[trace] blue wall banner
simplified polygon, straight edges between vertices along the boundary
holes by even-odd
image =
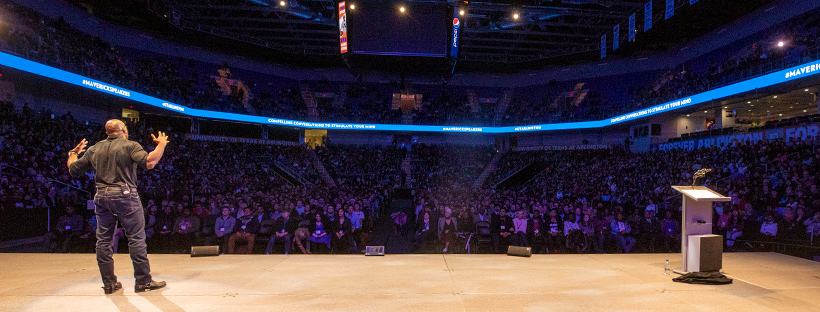
[[[778,140],[782,139],[786,142],[790,142],[798,140],[817,139],[820,134],[820,124],[807,124],[804,125],[758,131],[745,133],[711,137],[675,142],[660,144],[657,145],[657,149],[663,151],[676,149],[691,150],[706,148],[717,147],[721,148],[742,144],[757,143],[766,140]]]
[[[651,29],[653,24],[653,17],[652,19],[653,13],[653,5],[652,1],[650,1],[645,4],[644,31],[645,32]]]
[[[675,5],[674,0],[666,0],[665,13],[665,19],[667,19],[671,18],[674,14],[675,9]]]
[[[628,42],[633,42],[635,41],[636,27],[636,16],[634,12],[629,18],[628,38]]]
[[[613,31],[614,33],[613,38],[613,51],[617,50],[619,47],[619,24],[618,24],[614,26]]]
[[[370,124],[311,122],[204,110],[191,108],[92,79],[5,53],[0,53],[0,65],[12,68],[119,97],[193,117],[262,124],[314,129],[326,129],[394,131],[495,133],[512,133],[599,128],[634,120],[687,107],[738,94],[743,93],[793,80],[809,77],[820,73],[820,61],[815,61],[701,93],[688,97],[603,120],[500,127],[432,125]],[[607,40],[605,35],[601,41]]]

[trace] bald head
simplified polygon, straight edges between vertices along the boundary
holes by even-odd
[[[118,135],[125,134],[127,137],[127,129],[123,121],[116,119],[112,119],[108,121],[107,121],[105,125],[105,130],[107,135]]]

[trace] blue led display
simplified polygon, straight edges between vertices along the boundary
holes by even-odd
[[[500,127],[439,126],[380,124],[329,123],[300,121],[194,109],[88,78],[12,55],[0,52],[0,65],[6,66],[72,84],[99,91],[190,116],[196,117],[263,124],[287,126],[303,128],[392,131],[450,132],[503,133],[513,133],[560,130],[599,128],[699,104],[765,87],[814,75],[820,72],[820,61],[816,61],[701,93],[689,97],[603,120],[591,121]]]

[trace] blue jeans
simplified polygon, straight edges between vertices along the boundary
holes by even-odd
[[[271,236],[266,248],[266,254],[270,254],[273,250],[276,241],[279,239],[283,240],[284,249],[286,254],[290,254],[290,248],[293,241],[292,239],[292,235],[290,234],[285,235],[281,237],[277,237],[276,233],[275,233],[271,235]]]
[[[134,274],[137,284],[143,284],[151,282],[150,268],[147,256],[147,247],[144,228],[145,224],[144,211],[139,196],[134,188],[130,188],[126,187],[116,187],[98,188],[94,200],[97,223],[97,233],[96,252],[98,265],[104,285],[115,285],[118,279],[114,273],[114,267],[112,246],[117,222],[121,223],[129,242],[129,250],[134,269]],[[125,194],[126,189],[129,194]]]
[[[625,236],[618,233],[613,233],[613,237],[617,244],[617,249],[625,253],[630,253],[632,249],[636,243],[636,239],[634,237],[627,235]]]

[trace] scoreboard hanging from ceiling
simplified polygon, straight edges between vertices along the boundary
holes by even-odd
[[[372,0],[353,1],[347,0],[339,3],[339,18],[340,50],[342,54],[347,53],[362,54],[437,57],[457,55],[458,41],[458,31],[462,28],[458,15],[454,16],[452,6],[445,2],[413,2],[401,3]]]

